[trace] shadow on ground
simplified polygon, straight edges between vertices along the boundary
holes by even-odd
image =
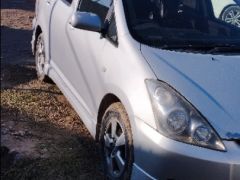
[[[28,147],[32,149],[23,148],[24,152],[18,153],[20,152],[9,151],[9,149],[5,147],[1,147],[1,179],[55,179],[102,179],[101,168],[101,164],[98,156],[96,143],[94,141],[88,134],[81,134],[56,125],[51,123],[47,120],[38,121],[35,117],[31,117],[24,112],[21,112],[17,109],[9,109],[1,106],[2,116],[4,123],[8,123],[10,120],[13,121],[13,129],[15,129],[20,124],[28,127],[27,132],[29,133],[19,134],[13,132],[10,136],[9,133],[2,135],[2,141],[7,138],[8,140],[14,139],[16,146],[22,141],[18,136],[25,136],[24,141],[32,140],[33,145]],[[33,147],[36,154],[32,154],[27,158],[21,154],[28,151],[32,151]],[[16,115],[15,119],[8,115],[13,113]],[[40,137],[41,141],[38,141]]]
[[[37,78],[36,74],[35,67],[30,65],[15,65],[4,63],[2,63],[1,66],[1,88],[2,90],[6,89],[10,89],[15,87],[21,84],[24,84],[29,82]],[[32,90],[35,91],[37,90]]]
[[[1,9],[16,9],[29,10],[33,10],[34,8],[35,0],[1,0]]]
[[[28,30],[18,29],[13,29],[5,26],[1,26],[1,63],[4,67],[4,64],[17,64],[19,65],[29,63],[27,64],[32,64],[34,63],[34,59],[31,50],[31,43],[30,45],[31,39],[32,31]]]

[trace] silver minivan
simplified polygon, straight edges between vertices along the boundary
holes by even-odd
[[[239,0],[36,0],[36,13],[33,23],[33,29],[32,48],[35,55],[37,75],[40,80],[44,81],[50,78],[56,83],[79,115],[93,137],[99,142],[103,161],[105,174],[108,179],[135,179],[208,180],[240,180],[240,4]]]

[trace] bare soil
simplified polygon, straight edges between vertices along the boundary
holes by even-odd
[[[34,15],[34,0],[1,0],[1,179],[103,179],[101,162],[99,157],[97,145],[92,138],[79,117],[69,104],[56,85],[39,82],[36,77],[34,59],[31,53],[31,48],[30,44],[32,32],[31,29],[31,22]]]

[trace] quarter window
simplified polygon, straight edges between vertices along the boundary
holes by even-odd
[[[109,40],[110,38],[110,42],[111,41],[115,44],[119,43],[118,42],[117,29],[116,27],[115,14],[113,13],[109,23],[108,28],[106,35]]]

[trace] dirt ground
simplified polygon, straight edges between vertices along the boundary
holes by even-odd
[[[58,88],[53,84],[42,83],[37,80],[35,72],[34,58],[31,53],[30,40],[31,42],[31,22],[34,15],[34,0],[1,0],[1,179],[85,179],[103,179],[101,162],[98,153],[98,149],[96,144],[78,116],[69,104]]]

